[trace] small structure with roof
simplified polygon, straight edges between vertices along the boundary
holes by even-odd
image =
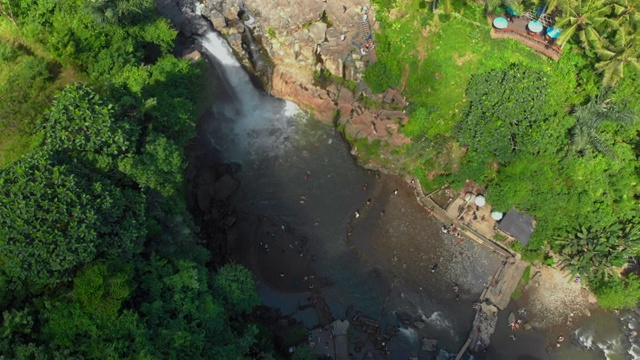
[[[529,216],[518,212],[513,208],[511,208],[499,223],[498,230],[510,237],[514,238],[519,241],[522,246],[526,246],[535,228],[535,219]]]

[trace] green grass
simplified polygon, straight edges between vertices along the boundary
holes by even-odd
[[[455,11],[457,15],[435,15],[419,0],[398,0],[397,9],[392,17],[385,15],[380,16],[382,32],[376,35],[378,60],[384,63],[385,72],[372,76],[376,89],[391,83],[400,87],[402,75],[407,74],[404,94],[411,104],[407,110],[410,116],[409,123],[402,128],[403,133],[412,139],[413,143],[403,150],[402,159],[398,161],[406,172],[417,174],[421,181],[432,182],[435,187],[443,182],[440,175],[432,180],[426,176],[434,173],[446,176],[460,171],[460,156],[452,157],[442,156],[443,149],[456,149],[454,134],[456,125],[462,118],[466,109],[465,92],[472,75],[498,68],[504,68],[514,62],[522,63],[529,67],[550,71],[556,67],[554,61],[542,57],[529,48],[514,40],[490,38],[491,27],[486,18],[481,4],[456,5]],[[563,71],[568,76],[572,76],[569,71]]]
[[[525,269],[521,278],[516,288],[512,294],[512,299],[517,300],[521,297],[524,287],[529,283],[531,276],[531,266],[529,265]]]
[[[491,29],[485,18],[478,21],[479,25],[461,18],[454,17],[441,23],[435,20],[432,24],[432,31],[422,49],[418,50],[410,64],[410,74],[407,82],[406,95],[415,106],[425,108],[428,115],[416,122],[413,118],[405,128],[405,134],[412,137],[425,133],[429,136],[451,133],[455,125],[461,118],[466,105],[464,96],[469,79],[475,74],[498,68],[503,68],[514,62],[524,63],[532,67],[540,67],[551,61],[543,58],[527,47],[511,39],[491,39],[489,35]],[[420,58],[421,52],[424,58]]]
[[[373,159],[378,159],[380,154],[381,140],[376,140],[370,141],[366,138],[360,138],[355,141],[354,145],[357,150],[360,159],[366,163]]]
[[[32,150],[40,143],[40,138],[34,135],[33,129],[37,118],[49,105],[54,95],[68,84],[82,79],[73,68],[64,66],[57,62],[52,55],[45,50],[43,46],[24,37],[17,28],[0,16],[0,106],[12,106],[7,115],[0,111],[0,168],[6,166]],[[45,74],[36,72],[37,67],[32,64],[46,63]],[[20,94],[20,97],[10,97],[11,93]],[[3,103],[2,98],[9,102]]]

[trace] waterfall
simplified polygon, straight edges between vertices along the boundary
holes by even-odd
[[[263,158],[268,155],[274,155],[282,152],[294,137],[295,123],[300,117],[300,112],[297,106],[293,103],[274,98],[255,87],[246,71],[235,57],[233,51],[225,40],[217,32],[209,31],[197,38],[207,56],[211,59],[219,73],[222,84],[217,87],[220,93],[212,108],[217,124],[213,126],[212,141],[230,160],[242,163],[249,159],[256,159]]]

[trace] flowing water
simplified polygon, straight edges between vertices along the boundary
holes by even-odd
[[[356,165],[341,137],[333,128],[302,113],[294,104],[271,97],[256,88],[225,42],[217,33],[210,32],[198,39],[218,73],[217,79],[222,85],[214,96],[210,118],[204,127],[212,144],[227,161],[240,164],[241,188],[234,200],[240,214],[237,228],[256,228],[257,218],[263,217],[305,242],[305,253],[313,254],[312,270],[316,277],[329,279],[330,285],[318,290],[328,302],[335,317],[344,318],[350,307],[386,325],[399,326],[400,331],[389,346],[392,359],[404,359],[410,354],[427,355],[419,350],[420,338],[437,338],[442,346],[454,352],[464,343],[474,315],[470,305],[499,264],[496,256],[472,243],[455,246],[439,232],[440,224],[429,218],[413,197],[410,187],[400,179],[376,175]],[[488,354],[491,359],[601,359],[638,359],[639,347],[630,342],[629,332],[638,326],[638,314],[630,312],[617,317],[603,313],[588,319],[573,335],[572,342],[550,355],[545,354],[545,333],[539,332],[523,333],[516,343],[509,340],[506,329],[506,315],[502,314]],[[302,288],[282,292],[263,280],[259,285],[259,294],[265,304],[294,315],[309,327],[317,325],[318,319],[314,311],[295,311],[308,300],[309,292]],[[278,247],[275,231],[247,241],[270,243],[273,249]],[[456,302],[451,287],[453,282],[461,285],[462,299]],[[440,263],[436,276],[428,271],[434,263]],[[251,253],[259,257],[273,256],[267,252]],[[394,197],[391,190],[400,188],[400,194]],[[365,205],[368,199],[373,199],[372,205]],[[363,215],[355,219],[355,211]]]

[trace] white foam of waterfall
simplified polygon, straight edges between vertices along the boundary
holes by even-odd
[[[216,125],[212,141],[222,150],[229,160],[243,162],[248,158],[256,159],[280,153],[284,150],[293,138],[295,129],[295,121],[300,118],[300,110],[295,104],[271,97],[255,87],[248,74],[235,57],[234,53],[224,38],[214,31],[210,31],[198,38],[206,55],[216,62],[222,78],[223,85],[226,91],[226,97],[213,105],[212,110],[219,124]]]
[[[401,328],[398,328],[400,334],[404,336],[412,343],[418,342],[417,341],[417,333],[415,329],[411,328],[399,327]]]
[[[593,349],[594,345],[594,334],[592,330],[588,330],[580,328],[580,329],[575,330],[574,334],[576,339],[580,345],[587,349]]]

